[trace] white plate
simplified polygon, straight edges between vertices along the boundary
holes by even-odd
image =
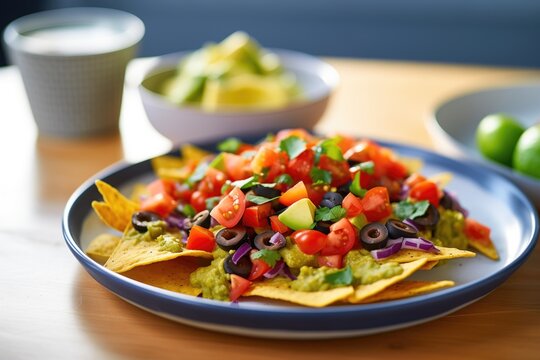
[[[526,193],[536,206],[540,208],[540,181],[516,172],[510,168],[506,167],[484,158],[478,151],[475,144],[475,132],[480,121],[487,115],[493,113],[507,113],[514,116],[526,127],[540,122],[540,83],[527,83],[506,87],[492,88],[470,93],[451,99],[438,107],[428,122],[428,128],[438,149],[446,155],[454,156],[463,159],[470,159],[498,172],[513,181]]]

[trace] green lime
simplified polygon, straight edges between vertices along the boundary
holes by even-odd
[[[513,167],[518,171],[536,178],[540,179],[540,123],[529,128],[522,134],[517,143],[513,156]]]
[[[491,114],[482,119],[479,124],[476,133],[476,143],[479,150],[482,155],[494,161],[508,166],[512,166],[512,160],[514,149],[519,138],[524,131],[522,125],[514,118],[506,114]]]

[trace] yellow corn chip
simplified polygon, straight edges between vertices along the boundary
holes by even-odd
[[[201,293],[200,289],[192,287],[190,283],[190,274],[201,266],[206,266],[208,262],[201,261],[201,259],[190,257],[184,257],[175,259],[136,267],[122,274],[132,279],[149,285],[176,292],[193,296],[197,296]]]
[[[141,200],[142,197],[147,196],[149,195],[146,184],[140,184],[140,183],[134,185],[131,193],[130,198],[133,201],[137,203]]]
[[[379,280],[371,284],[357,286],[351,296],[347,298],[347,301],[354,303],[358,303],[369,297],[381,292],[392,285],[399,282],[404,279],[408,277],[421,268],[428,260],[424,258],[422,258],[411,262],[405,263],[400,265],[403,269],[402,273],[393,277]]]
[[[147,265],[158,262],[171,260],[179,257],[188,256],[207,258],[209,259],[213,258],[212,254],[208,252],[199,250],[190,250],[184,249],[179,252],[173,252],[163,249],[157,240],[148,241],[140,239],[126,238],[122,238],[122,240],[104,266],[113,271],[120,273],[127,271],[139,266]]]
[[[107,203],[103,202],[93,201],[91,205],[94,210],[103,223],[107,225],[112,228],[122,232],[127,226],[125,219],[118,218],[118,217]]]
[[[452,281],[445,280],[443,281],[420,281],[404,280],[390,286],[383,291],[364,299],[359,303],[370,303],[391,300],[401,299],[418,295],[453,286],[456,284]]]
[[[311,307],[324,307],[350,296],[354,291],[352,286],[336,288],[328,290],[311,292],[299,291],[291,289],[288,285],[289,281],[277,278],[278,279],[267,280],[263,282],[254,284],[252,288],[246,292],[243,296],[258,296],[266,298],[285,301]]]
[[[116,189],[110,185],[100,180],[96,180],[95,183],[100,193],[103,197],[105,203],[96,201],[92,202],[92,206],[100,218],[108,225],[122,232],[130,223],[132,214],[138,210],[139,206],[135,201],[130,200],[123,195]]]
[[[120,237],[116,236],[106,233],[99,235],[91,241],[86,250],[86,254],[97,262],[103,265],[106,262],[120,242]]]
[[[426,264],[421,267],[420,270],[430,270],[434,268],[434,267],[440,262],[436,260],[434,261],[427,261]]]
[[[440,253],[434,253],[417,250],[402,249],[395,254],[381,260],[381,262],[392,262],[405,263],[413,261],[420,259],[425,259],[428,261],[436,261],[448,259],[473,257],[477,255],[470,251],[453,248],[449,248],[437,246],[437,249],[439,249]]]
[[[498,252],[494,245],[491,241],[488,243],[484,241],[480,241],[473,239],[469,238],[469,246],[473,248],[481,253],[486,256],[494,260],[498,260],[499,258]]]
[[[190,144],[185,144],[187,145],[183,145],[180,149],[182,156],[183,159],[189,159],[197,162],[209,155],[212,153]]]

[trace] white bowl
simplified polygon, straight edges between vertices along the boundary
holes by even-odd
[[[508,167],[498,164],[483,157],[479,152],[475,143],[475,131],[482,118],[491,113],[507,113],[514,116],[526,127],[530,126],[540,121],[540,83],[526,83],[503,87],[486,89],[456,97],[448,101],[436,108],[432,117],[427,121],[428,129],[438,150],[448,155],[455,156],[462,159],[474,161],[500,173],[518,185],[539,209],[540,207],[540,180],[521,174]]]
[[[189,141],[212,140],[229,136],[238,136],[252,134],[262,134],[284,128],[299,128],[312,129],[323,114],[330,98],[339,81],[339,75],[334,68],[316,57],[294,51],[270,49],[279,56],[285,69],[295,75],[306,99],[277,110],[234,112],[206,112],[195,106],[180,106],[169,101],[161,95],[148,89],[145,85],[150,81],[160,81],[172,75],[180,60],[191,52],[180,52],[157,57],[152,65],[146,71],[141,82],[138,87],[144,108],[150,122],[157,131],[172,141],[174,145]]]

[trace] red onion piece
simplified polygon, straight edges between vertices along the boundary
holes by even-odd
[[[403,241],[403,237],[398,237],[400,238],[394,238],[396,239],[389,238],[387,241],[386,247],[392,246],[393,245],[397,243],[399,243],[401,245]]]
[[[377,260],[383,259],[388,257],[396,253],[400,250],[402,246],[402,242],[395,242],[395,243],[391,245],[381,249],[373,250],[371,251],[371,255]]]
[[[414,221],[414,220],[408,218],[404,220],[403,219],[403,224],[404,223],[414,228],[416,231],[417,233],[419,230],[417,225]]]
[[[282,260],[278,260],[280,261],[277,261],[273,268],[267,271],[264,275],[264,277],[269,278],[273,278],[282,272],[283,268],[284,268],[285,264]]]
[[[169,227],[175,227],[179,229],[184,229],[185,227],[185,217],[182,216],[174,213],[171,213],[170,215],[165,218],[165,221]]]
[[[297,278],[294,274],[293,275],[290,269],[287,265],[284,265],[283,269],[282,270],[284,275],[286,275],[289,279],[294,280],[298,279]]]
[[[426,251],[427,252],[440,253],[440,252],[431,241],[428,240],[420,237],[421,238],[404,238],[402,244],[402,248],[407,249]]]
[[[252,249],[251,245],[249,243],[245,242],[235,251],[232,257],[232,260],[234,264],[237,264],[240,259],[251,251]]]
[[[270,243],[278,246],[279,247],[285,246],[286,244],[286,240],[284,236],[281,233],[277,232],[269,239],[269,241]]]

